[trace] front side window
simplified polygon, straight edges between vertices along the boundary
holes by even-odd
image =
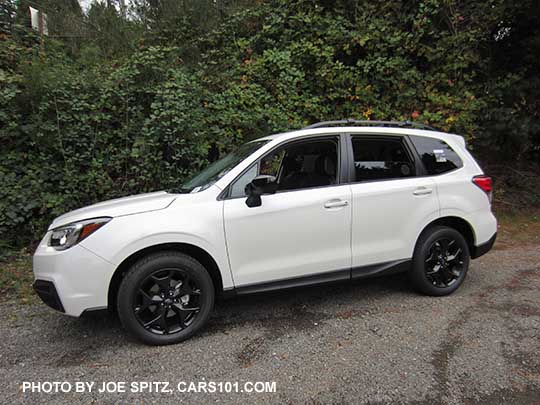
[[[418,153],[428,174],[435,175],[445,173],[461,167],[463,166],[463,162],[454,150],[445,142],[439,139],[420,136],[409,136]]]
[[[338,183],[338,138],[327,138],[319,140],[308,140],[290,143],[271,152],[258,161],[251,167],[232,184],[230,194],[231,198],[245,197],[245,186],[255,177],[259,175],[271,175],[276,177],[278,185],[277,191],[288,191],[309,188],[326,186]]]
[[[352,136],[352,142],[354,157],[355,182],[382,180],[409,177],[415,175],[415,169],[414,164],[400,138],[383,138],[379,139],[360,136]]]
[[[223,177],[228,172],[253,153],[269,141],[267,140],[248,142],[221,159],[211,164],[182,185],[179,189],[170,190],[172,192],[193,193],[201,191],[207,188]]]

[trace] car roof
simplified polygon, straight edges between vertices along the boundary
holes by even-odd
[[[439,139],[451,143],[458,142],[460,145],[465,147],[465,139],[460,135],[431,130],[408,128],[401,128],[381,126],[380,127],[372,126],[344,126],[342,127],[321,127],[313,129],[303,129],[287,132],[280,133],[260,138],[257,140],[287,140],[312,135],[348,133],[352,134],[385,135],[390,135],[399,136],[410,135],[421,136]]]

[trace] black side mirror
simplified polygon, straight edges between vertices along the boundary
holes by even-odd
[[[261,175],[254,178],[251,182],[246,185],[245,190],[247,196],[246,203],[247,207],[254,207],[261,206],[262,203],[261,196],[265,194],[274,194],[276,191],[278,186],[276,177],[268,175]]]

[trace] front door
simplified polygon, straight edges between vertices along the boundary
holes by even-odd
[[[340,184],[341,136],[320,136],[289,142],[271,151],[231,184],[228,196],[224,202],[224,222],[229,259],[236,288],[273,282],[275,286],[306,284],[312,282],[349,278],[351,262],[351,195],[350,186]],[[258,174],[269,174],[277,177],[278,191],[272,195],[262,195],[262,206],[249,208],[245,202],[244,186]]]

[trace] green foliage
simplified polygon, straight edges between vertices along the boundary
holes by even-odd
[[[40,235],[51,218],[71,209],[107,198],[176,186],[188,175],[206,163],[207,152],[212,140],[205,126],[203,92],[196,75],[187,71],[178,56],[176,48],[153,47],[136,53],[117,68],[96,68],[88,72],[82,72],[52,58],[45,67],[37,59],[24,68],[22,77],[0,73],[2,106],[0,110],[2,153],[0,173],[0,231],[16,244]],[[223,136],[218,143],[224,148],[231,148]]]
[[[269,0],[247,7],[243,1],[202,1],[136,0],[129,20],[110,2],[94,3],[86,15],[76,7],[54,8],[54,3],[43,2],[71,38],[49,37],[42,52],[36,34],[23,27],[13,13],[15,2],[1,14],[0,68],[0,238],[18,246],[40,237],[53,216],[104,199],[176,186],[209,161],[209,151],[225,152],[243,141],[276,132],[298,128],[315,121],[340,118],[415,120],[467,136],[473,144],[484,146],[498,156],[538,157],[540,144],[538,60],[540,36],[536,1],[530,0],[514,5],[501,0],[462,2],[451,0],[377,1]]]

